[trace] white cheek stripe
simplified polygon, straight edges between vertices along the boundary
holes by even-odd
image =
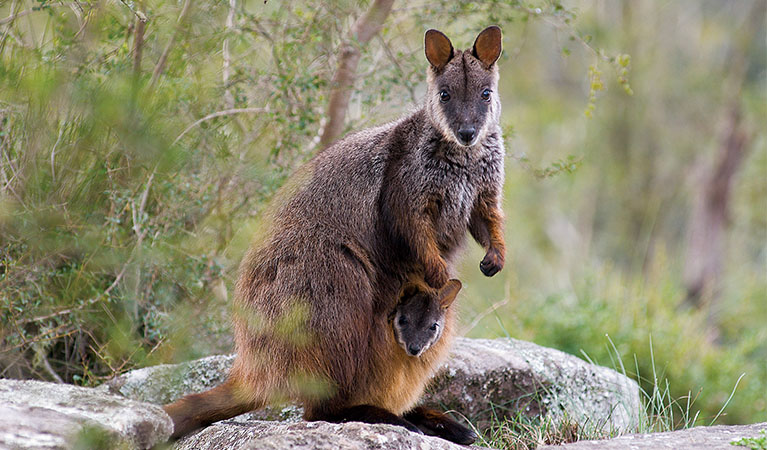
[[[428,112],[428,116],[437,120],[435,124],[442,134],[444,138],[456,144],[461,145],[452,131],[444,114],[441,107],[439,105],[438,95],[434,81],[434,76],[431,69],[427,69],[427,94],[426,105]]]

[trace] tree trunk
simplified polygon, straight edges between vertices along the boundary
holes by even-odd
[[[726,111],[726,120],[718,149],[709,165],[705,166],[695,198],[688,228],[688,245],[683,278],[687,294],[687,303],[699,308],[706,304],[715,302],[719,295],[720,283],[726,247],[726,231],[729,219],[730,197],[734,178],[742,163],[752,134],[742,122],[740,100],[749,64],[748,56],[758,31],[762,27],[767,7],[767,2],[756,0],[752,4],[742,26],[735,35],[728,60],[729,75],[725,81],[723,97],[732,103]],[[709,313],[710,320],[716,311],[711,307]]]
[[[374,0],[367,12],[357,20],[350,30],[348,38],[342,43],[339,49],[338,66],[331,83],[331,91],[327,113],[327,120],[321,133],[320,146],[324,148],[337,139],[341,135],[348,106],[356,75],[357,68],[361,55],[361,47],[368,43],[380,30],[391,10],[394,0]]]
[[[725,253],[725,234],[729,219],[730,197],[734,178],[744,158],[749,138],[741,122],[740,106],[735,106],[729,112],[724,137],[715,157],[715,163],[710,165],[703,174],[691,214],[689,229],[689,237],[684,278],[688,302],[697,307],[702,306],[705,299],[717,298]]]

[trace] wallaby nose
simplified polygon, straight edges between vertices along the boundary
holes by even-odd
[[[420,352],[421,349],[422,348],[416,345],[411,344],[409,345],[408,346],[408,351],[411,355],[415,356],[416,355]]]
[[[475,138],[476,131],[474,127],[470,127],[464,128],[459,129],[458,134],[459,138],[463,144],[468,144]]]

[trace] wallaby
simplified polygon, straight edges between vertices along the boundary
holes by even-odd
[[[234,295],[234,325],[237,356],[227,382],[209,391],[188,396],[164,407],[174,421],[176,438],[195,429],[274,402],[291,400],[303,403],[305,420],[356,421],[395,423],[416,431],[442,419],[441,413],[413,407],[423,387],[409,384],[404,370],[395,382],[386,367],[395,356],[387,316],[398,302],[400,290],[414,271],[421,271],[428,287],[441,289],[452,274],[454,261],[468,231],[487,250],[479,269],[489,277],[503,268],[505,251],[501,206],[504,148],[499,124],[500,110],[497,61],[501,53],[501,29],[494,26],[480,32],[471,50],[455,50],[447,37],[437,30],[426,31],[427,92],[424,106],[393,123],[351,134],[327,148],[299,169],[279,193],[260,233],[242,261]]]

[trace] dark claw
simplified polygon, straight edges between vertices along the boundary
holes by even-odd
[[[407,425],[403,425],[405,428],[414,433],[423,435],[424,434],[422,430],[421,430],[417,427],[414,425],[411,424]]]
[[[486,276],[491,277],[500,271],[501,267],[486,259],[480,263],[480,269],[482,273]]]
[[[462,445],[470,445],[474,443],[478,439],[478,435],[474,431],[470,429],[466,429],[462,432],[453,434],[449,440]]]

